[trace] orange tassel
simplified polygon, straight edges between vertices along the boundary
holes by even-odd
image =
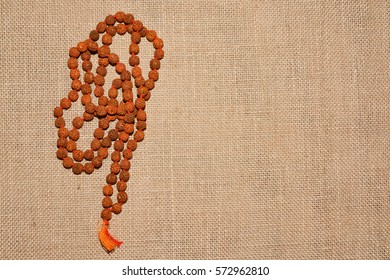
[[[98,236],[99,236],[99,239],[103,247],[109,252],[113,251],[116,247],[120,247],[120,245],[124,242],[116,240],[113,236],[112,237],[108,231],[108,227],[109,223],[107,220],[103,220],[102,228],[101,229]]]

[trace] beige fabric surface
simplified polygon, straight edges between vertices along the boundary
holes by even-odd
[[[390,99],[390,1],[260,1],[230,0],[186,1],[161,0],[155,1],[65,1],[1,0],[1,89],[0,118],[1,156],[1,230],[0,259],[390,259],[390,253]],[[132,13],[149,28],[156,30],[164,41],[166,56],[162,62],[160,78],[147,105],[148,125],[145,139],[134,154],[128,191],[129,199],[121,214],[112,219],[111,233],[125,242],[120,249],[109,255],[102,249],[97,238],[101,207],[101,191],[111,162],[107,159],[100,170],[92,175],[72,175],[55,156],[57,135],[52,110],[69,91],[70,83],[67,61],[69,48],[84,40],[100,20],[119,10]],[[129,36],[114,39],[114,49],[127,63]],[[141,67],[147,70],[153,49],[146,41],[141,43]],[[96,121],[82,128],[82,147],[88,147]],[[79,103],[66,113],[66,121],[80,114],[82,107]]]

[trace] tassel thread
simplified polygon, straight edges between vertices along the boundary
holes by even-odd
[[[108,231],[108,227],[109,223],[107,220],[103,220],[103,223],[100,231],[98,235],[99,237],[99,239],[103,247],[109,252],[113,251],[116,247],[120,247],[120,245],[124,242],[116,240],[113,236],[112,237]]]

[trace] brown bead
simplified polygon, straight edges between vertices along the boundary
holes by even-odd
[[[149,72],[149,79],[153,79],[151,80],[156,81],[159,79],[159,75],[157,71],[158,70],[153,70]]]
[[[107,67],[109,64],[108,58],[106,57],[102,58],[101,56],[99,59],[98,57],[98,62],[99,66],[102,66]]]
[[[84,42],[80,42],[79,44],[78,42],[77,49],[78,51],[82,53],[86,51],[87,51],[87,44]]]
[[[93,53],[96,53],[97,52],[99,47],[97,43],[98,42],[92,41],[91,40],[88,44],[88,50]],[[84,60],[88,60],[90,59],[86,59]],[[85,54],[88,52],[83,53]]]
[[[118,34],[123,35],[127,32],[127,28],[126,25],[120,23],[120,24],[117,25],[116,28],[117,26],[116,30]]]
[[[119,163],[115,162],[114,161],[111,165],[110,170],[112,173],[117,174],[120,172],[121,168]]]
[[[114,25],[116,22],[116,18],[112,15],[108,15],[105,19],[105,23],[108,25]]]
[[[115,174],[114,173],[110,173],[106,176],[106,180],[107,184],[113,185],[117,182],[117,178]]]
[[[91,84],[85,83],[87,84],[83,84],[81,88],[82,95],[83,94],[90,94],[92,93],[92,89],[90,85]]]
[[[154,81],[150,79],[149,78],[146,82],[145,80],[145,86],[148,90],[152,90],[155,86]]]
[[[133,114],[127,114],[126,116],[125,114],[124,121],[129,124],[133,123],[135,118]]]
[[[122,204],[118,203],[114,203],[116,204],[113,204],[111,209],[114,214],[120,214],[122,210]]]
[[[73,159],[69,157],[67,157],[63,159],[63,166],[67,169],[69,169],[73,167],[74,163]]]
[[[163,47],[164,45],[163,40],[161,38],[157,38],[153,40],[153,45],[155,49],[158,49]]]
[[[111,45],[112,43],[112,36],[109,34],[104,34],[102,38],[102,43],[106,45]]]
[[[99,157],[94,157],[91,162],[96,169],[100,168],[102,165],[102,159]]]
[[[125,105],[126,104],[122,103],[120,104],[119,104],[117,112],[118,115],[123,116],[126,114],[126,110]]]
[[[91,145],[91,149],[95,151],[97,151],[101,146],[101,144],[99,140],[100,139],[96,139],[96,138],[92,140]]]
[[[94,83],[99,86],[103,86],[105,82],[104,77],[101,75],[97,74],[94,78]]]
[[[80,135],[79,131],[77,129],[73,129],[69,131],[69,135],[68,133],[70,139],[74,141],[77,141],[79,139]]]
[[[108,105],[106,109],[108,114],[113,115],[115,115],[117,112],[117,107],[113,105]]]
[[[114,149],[118,151],[122,151],[124,148],[124,143],[120,140],[116,140],[114,143]]]
[[[116,21],[120,22],[120,23],[124,21],[125,13],[122,11],[118,11],[115,15],[115,17]]]
[[[99,117],[102,117],[106,116],[107,112],[105,106],[101,105],[100,105],[96,107],[96,112]]]
[[[92,30],[89,35],[89,36],[91,40],[95,41],[99,40],[99,32],[96,30]]]
[[[146,37],[149,42],[153,42],[154,40],[155,38],[156,40],[157,35],[155,31],[153,30],[148,30],[146,33]]]
[[[160,69],[160,61],[155,59],[152,59],[150,62],[150,68],[152,69],[156,69],[156,70]]]
[[[83,160],[84,156],[82,151],[81,150],[77,150],[77,149],[73,151],[73,157],[75,161],[80,162]]]
[[[103,57],[103,58],[107,57],[110,53],[110,48],[108,46],[104,45],[102,46],[98,49],[98,53],[99,57]]]
[[[133,99],[133,95],[131,90],[125,90],[124,92],[123,90],[122,96],[123,94],[123,99],[125,102],[130,101],[134,100]]]
[[[112,86],[118,89],[121,88],[122,84],[122,83],[121,79],[114,79],[112,82]]]
[[[149,90],[146,88],[148,87],[142,86],[139,89],[138,87],[137,93],[140,97],[144,98],[147,94],[148,96]],[[138,109],[137,104],[135,104],[135,105]],[[137,100],[136,101],[137,103]]]
[[[72,168],[73,173],[77,175],[81,174],[84,170],[84,166],[80,163],[74,163],[73,167]]]
[[[135,139],[138,143],[139,142],[143,141],[144,137],[144,132],[140,130],[139,130],[135,132],[134,137],[134,141]]]
[[[127,186],[126,182],[122,181],[118,181],[117,184],[117,188],[118,192],[124,192],[127,188]]]
[[[142,76],[138,76],[140,77],[135,78],[135,83],[136,87],[140,87],[144,85],[145,81],[143,77]]]
[[[113,189],[111,185],[107,185],[103,187],[103,195],[106,196],[111,196],[113,193]]]
[[[78,67],[78,60],[76,58],[72,57],[71,56],[68,60],[68,66],[70,69],[74,69]]]
[[[63,109],[69,109],[71,106],[71,100],[70,100],[67,98],[63,98],[62,100],[61,98],[60,105]]]
[[[119,162],[121,158],[120,152],[118,151],[113,151],[111,155],[111,158],[113,162]]]
[[[116,26],[108,26],[106,29],[107,34],[112,35],[110,36],[115,36],[116,34]]]
[[[78,58],[80,55],[80,53],[76,47],[71,47],[73,48],[70,48],[69,52],[69,56],[71,57]]]
[[[96,30],[100,33],[104,33],[106,29],[106,23],[104,22],[99,22],[96,27]]]
[[[99,76],[100,75],[104,77],[107,75],[107,68],[103,66],[101,66],[101,65],[96,68],[96,72]]]
[[[127,144],[127,148],[133,150],[131,151],[135,151],[137,147],[137,141],[135,140],[129,140]]]
[[[99,122],[99,127],[103,129],[104,130],[105,130],[109,127],[110,123],[106,118],[102,118],[104,119],[100,119]]]
[[[140,43],[141,39],[141,36],[139,32],[133,32],[131,35],[131,41],[137,44]]]
[[[144,121],[137,121],[136,127],[137,129],[142,131],[146,129],[146,122]]]
[[[118,137],[118,131],[115,129],[111,129],[108,133],[108,137],[109,137],[111,141],[115,141]]]
[[[134,131],[134,124],[130,124],[126,123],[124,127],[124,132],[128,134],[132,134]]]
[[[123,191],[124,192],[118,192],[117,197],[118,203],[124,204],[126,203],[128,199],[128,195]]]
[[[92,174],[94,170],[94,167],[92,163],[85,163],[84,168],[85,173],[88,174]]]
[[[101,128],[96,128],[93,135],[94,135],[94,137],[98,139],[102,139],[104,136],[104,130]]]
[[[105,137],[101,140],[101,146],[107,148],[109,148],[111,145],[111,139],[107,136]]]
[[[92,69],[92,62],[90,61],[83,61],[82,66],[82,68],[85,72],[93,70]]]
[[[78,96],[79,96],[78,92],[74,90],[73,90],[69,92],[68,95],[68,99],[72,102],[74,102],[78,100]]]
[[[76,142],[72,140],[70,140],[67,142],[66,149],[70,152],[74,152],[72,151],[76,150],[77,146],[76,147]]]
[[[130,81],[123,81],[122,85],[122,89],[125,91],[126,90],[131,90],[133,87],[133,82],[129,80]]]
[[[116,72],[120,74],[121,73],[126,70],[126,68],[124,64],[122,63],[117,63],[115,67]]]
[[[94,114],[89,114],[91,113],[84,112],[83,115],[84,120],[87,122],[92,121],[94,118]]]
[[[118,101],[116,99],[110,98],[108,101],[108,106],[111,105],[117,107],[118,107]]]
[[[107,220],[108,221],[112,218],[112,214],[110,210],[111,209],[106,208],[104,209],[103,209],[101,213],[101,217],[103,220]]]
[[[68,151],[64,148],[59,148],[56,153],[57,158],[59,159],[63,159],[67,157],[68,155]]]
[[[64,148],[66,147],[67,139],[62,137],[61,137],[57,139],[57,147],[60,148]]]
[[[84,157],[86,160],[91,161],[93,159],[94,155],[94,151],[91,149],[89,149],[84,152]]]
[[[164,55],[164,51],[161,49],[156,49],[154,53],[154,56],[155,58],[160,60],[163,59]]]
[[[135,55],[131,55],[129,59],[129,64],[132,66],[139,65],[140,61],[139,57]]]
[[[135,43],[131,43],[130,47],[129,48],[129,53],[132,54],[138,54],[139,52],[139,45]]]
[[[119,139],[124,142],[127,142],[129,138],[129,134],[125,132],[121,132],[119,135]]]
[[[81,97],[81,102],[84,106],[88,103],[92,102],[92,99],[90,94],[86,94]]]
[[[80,72],[77,68],[75,69],[71,69],[70,72],[70,78],[73,80],[78,79],[80,76]]]
[[[140,67],[138,66],[134,66],[136,67],[133,67],[132,71],[132,75],[134,78],[138,77],[142,75],[142,71]]]
[[[100,86],[96,86],[94,91],[94,95],[97,97],[101,97],[104,93],[104,88]]]
[[[98,151],[98,156],[102,158],[103,159],[107,158],[108,156],[108,149],[106,148],[100,148]]]
[[[141,109],[137,111],[137,117],[138,121],[146,121],[147,117],[146,116],[146,112],[143,110]]]
[[[135,107],[138,109],[144,109],[146,104],[145,105],[145,101],[144,99],[140,97],[141,98],[137,98],[135,101]]]
[[[123,159],[120,163],[120,168],[124,170],[129,170],[131,166],[130,161],[127,159]]]
[[[95,105],[91,102],[87,103],[85,105],[85,112],[92,114],[95,112]]]
[[[64,127],[60,127],[58,131],[58,136],[61,137],[65,138],[68,137],[68,129],[67,129]]]
[[[119,62],[119,58],[117,54],[112,53],[111,52],[108,56],[109,63],[114,66]]]
[[[84,122],[82,118],[80,117],[75,117],[72,122],[72,123],[75,128],[79,129],[83,126],[83,122]]]
[[[125,122],[123,120],[119,120],[116,124],[116,128],[119,132],[124,130],[124,128]]]
[[[120,76],[121,81],[130,81],[131,79],[131,75],[130,71],[126,71],[128,70],[124,71],[123,71]],[[123,82],[122,83],[123,85]]]
[[[91,54],[88,50],[84,52],[81,55],[81,59],[84,60],[90,60],[91,58]],[[90,46],[88,45],[92,43],[96,44],[98,43],[91,41],[93,40],[89,40],[88,43],[86,41],[87,47],[87,48]]]
[[[132,22],[133,28],[133,30],[136,31],[140,31],[143,27],[143,25],[141,21],[139,20],[135,20]]]
[[[131,159],[132,157],[132,150],[128,148],[129,149],[125,149],[123,152],[123,157],[127,159]]]
[[[132,23],[133,19],[134,21],[134,17],[133,15],[129,13],[130,14],[125,14],[123,18],[125,24],[129,24]]]
[[[139,33],[141,37],[145,37],[147,32],[147,30],[145,26],[139,31]]]
[[[102,96],[98,98],[98,104],[102,106],[107,106],[108,104],[109,99],[105,96]]]
[[[124,170],[120,172],[119,176],[120,180],[127,182],[128,181],[130,177],[130,173],[128,171]]]
[[[64,127],[65,125],[65,121],[63,117],[58,117],[55,121],[55,126],[58,128]]]
[[[104,208],[108,208],[112,206],[112,200],[111,198],[107,196],[108,197],[103,198],[102,203],[102,205]]]
[[[94,76],[92,72],[88,72],[84,74],[84,82],[90,84],[92,84],[94,79]]]
[[[80,90],[82,85],[81,81],[77,79],[78,80],[73,80],[71,86],[73,90],[78,90],[76,91]]]

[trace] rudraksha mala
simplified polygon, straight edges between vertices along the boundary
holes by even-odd
[[[109,173],[106,177],[106,184],[103,188],[103,196],[101,217],[103,221],[99,236],[101,243],[108,252],[112,251],[122,243],[111,236],[108,231],[109,222],[112,217],[112,213],[117,214],[121,213],[123,204],[127,203],[128,197],[126,193],[127,183],[130,177],[130,161],[138,143],[143,140],[147,116],[145,110],[145,106],[159,77],[160,60],[164,57],[163,42],[157,35],[155,31],[147,29],[140,20],[135,20],[132,14],[118,12],[114,15],[108,15],[103,22],[99,22],[95,29],[91,31],[87,40],[80,42],[69,50],[68,68],[70,68],[71,90],[66,98],[61,99],[60,106],[54,109],[55,125],[58,129],[57,156],[62,161],[65,168],[70,169],[77,175],[82,173],[91,174],[96,169],[100,168],[104,159],[108,158],[109,154],[108,149],[112,144],[114,150],[111,155],[112,164]],[[115,35],[123,35],[127,33],[131,34],[131,43],[129,47],[131,72],[124,63],[120,62],[118,55],[110,51],[110,46]],[[151,70],[148,75],[148,79],[144,78],[140,67],[139,44],[144,36],[155,48],[154,57],[150,62]],[[92,121],[96,116],[99,120],[98,125],[93,134],[94,138],[91,143],[91,148],[84,151],[78,149],[77,144],[83,123]],[[69,130],[65,126],[63,111],[69,109],[79,98],[80,91],[82,95],[80,99],[85,111],[82,116],[75,117],[72,122],[73,127]],[[113,66],[120,77],[113,80],[107,98],[103,87],[108,66]],[[95,73],[92,72],[91,56],[98,54],[98,66]],[[113,185],[117,187],[117,202],[114,203],[111,197],[114,193]],[[80,79],[79,58],[82,62],[81,67],[84,72],[83,81]],[[97,98],[99,104],[94,104],[91,97],[92,92]],[[115,129],[108,130],[110,123],[116,121]],[[122,101],[117,101],[119,89],[122,93]],[[133,98],[133,85],[135,85],[137,96]],[[100,37],[103,45],[99,46],[98,41]]]

